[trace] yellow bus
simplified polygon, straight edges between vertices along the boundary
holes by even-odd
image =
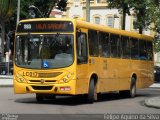
[[[86,22],[81,20],[75,19],[40,18],[38,19],[34,19],[24,20],[19,23],[17,27],[15,39],[14,68],[14,90],[15,94],[35,93],[37,101],[42,101],[47,98],[55,98],[56,95],[85,95],[89,103],[92,103],[97,100],[98,93],[111,92],[115,91],[130,97],[135,97],[136,93],[136,89],[143,88],[150,86],[153,82],[154,75],[153,74],[153,49],[152,44],[153,38],[148,36],[107,27]]]

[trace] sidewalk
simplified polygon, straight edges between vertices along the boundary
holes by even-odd
[[[147,107],[151,107],[160,109],[160,96],[158,97],[153,97],[145,100],[145,104]]]
[[[156,97],[154,97],[146,99],[144,104],[148,107],[151,107],[160,109],[160,96]],[[155,83],[151,85],[150,88],[155,88],[160,89],[160,83]]]

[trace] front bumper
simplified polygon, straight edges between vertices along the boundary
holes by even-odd
[[[71,80],[67,83],[59,84],[34,84],[20,83],[15,80],[14,81],[14,93],[17,94],[35,93],[46,94],[55,94],[59,95],[57,94],[61,95],[62,94],[75,95],[75,80]]]

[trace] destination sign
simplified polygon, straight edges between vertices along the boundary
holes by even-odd
[[[30,22],[25,22],[19,23],[19,24],[17,28],[17,32],[37,32],[35,33],[39,32],[43,32],[41,33],[46,32],[73,32],[73,26],[72,22],[68,21],[34,21]]]

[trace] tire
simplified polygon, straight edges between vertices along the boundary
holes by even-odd
[[[37,102],[43,102],[44,100],[44,95],[40,94],[36,94],[36,98]]]
[[[47,94],[46,96],[45,94],[45,98],[51,100],[56,99],[56,95],[52,94]]]
[[[133,77],[132,76],[130,89],[129,96],[130,98],[134,98],[136,95],[136,79]]]
[[[125,97],[134,98],[136,94],[136,80],[133,76],[131,79],[130,90],[120,91],[120,95],[124,96]]]
[[[96,84],[94,79],[92,78],[89,85],[88,98],[88,102],[90,103],[94,103],[92,102],[97,101],[97,97]]]

